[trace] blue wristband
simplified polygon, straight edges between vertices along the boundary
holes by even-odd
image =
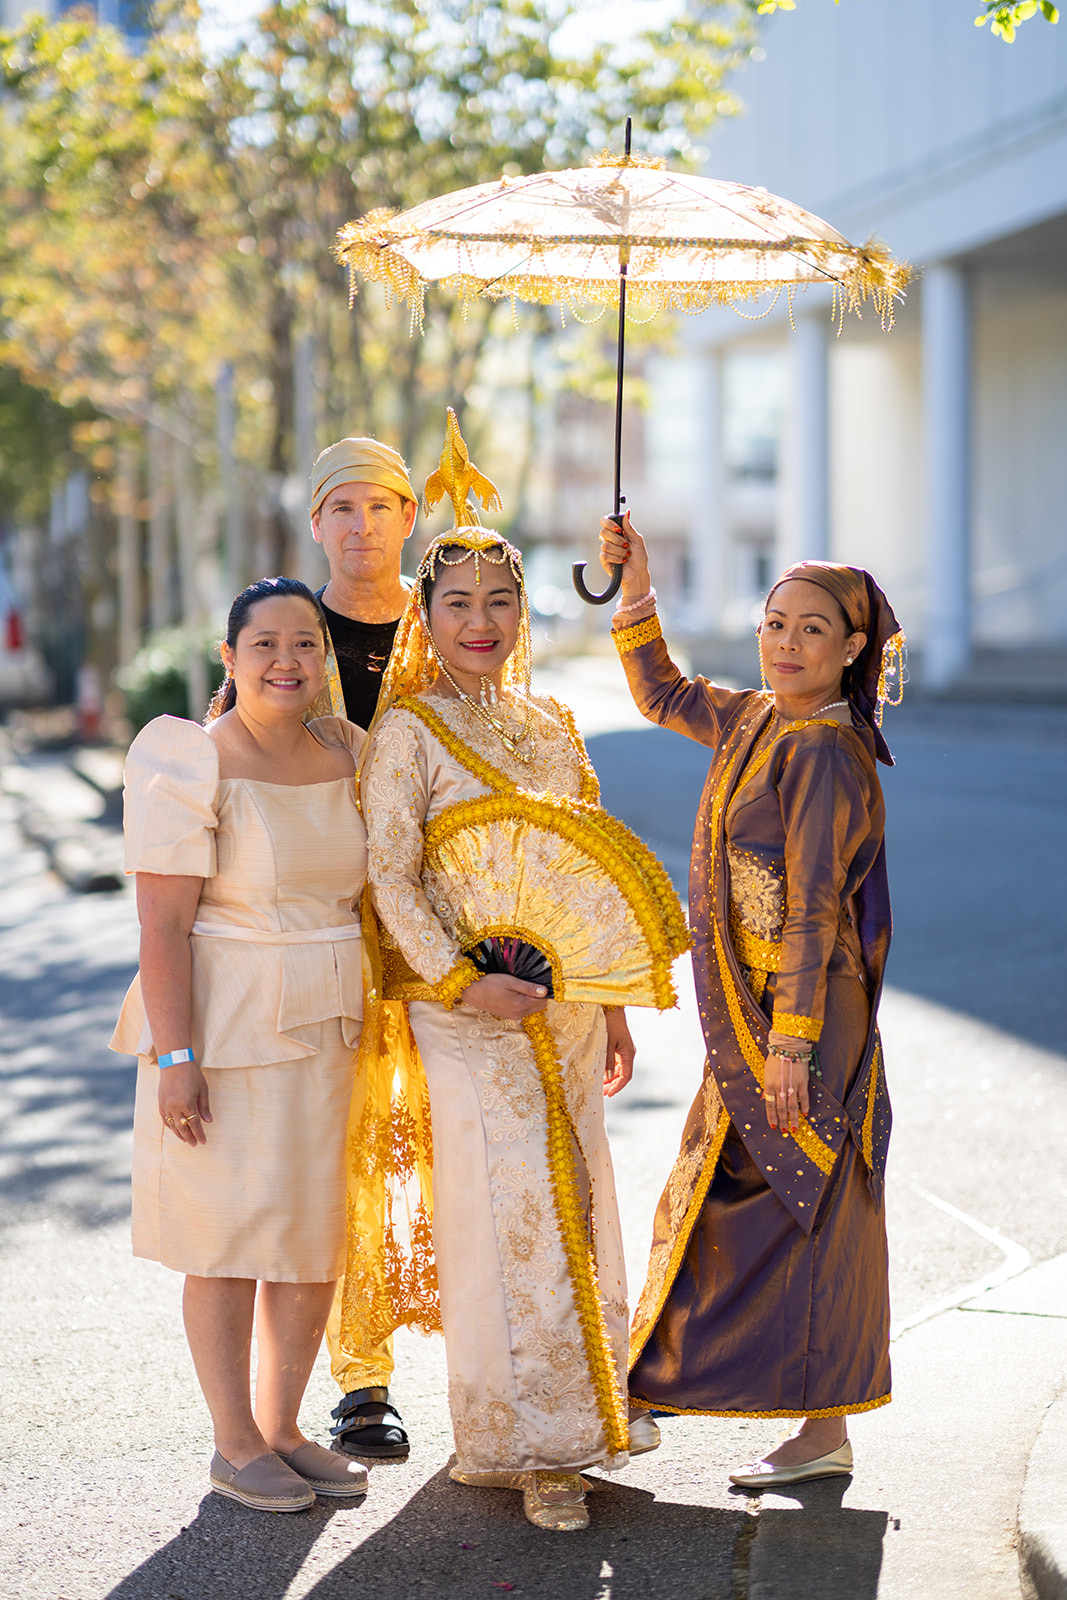
[[[158,1065],[161,1069],[170,1067],[178,1064],[195,1063],[195,1056],[191,1048],[183,1048],[158,1057]]]

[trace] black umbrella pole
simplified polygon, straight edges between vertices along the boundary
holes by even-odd
[[[621,459],[625,348],[625,321],[627,274],[627,263],[624,259],[620,264],[619,309],[617,351],[617,383],[614,450],[614,508],[613,519],[621,530],[623,525],[621,483]],[[612,563],[612,574],[607,588],[600,594],[590,592],[584,582],[585,562],[575,562],[572,567],[573,582],[576,590],[583,600],[594,605],[606,604],[616,596],[621,585],[623,569],[622,564]]]

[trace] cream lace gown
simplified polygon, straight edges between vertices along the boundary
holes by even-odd
[[[600,1306],[608,1337],[600,1371],[592,1372],[579,1318],[582,1289],[571,1280],[554,1207],[544,1091],[531,1042],[520,1026],[478,1011],[416,999],[409,1014],[429,1085],[434,1141],[434,1239],[449,1376],[449,1392],[458,1466],[465,1471],[572,1469],[609,1457],[601,1387],[618,1401],[625,1392],[627,1310],[624,1262],[602,1096],[606,1038],[602,1009],[591,1004],[549,1003],[547,1018],[558,1054]],[[389,711],[377,730],[360,786],[370,852],[369,870],[379,916],[413,970],[431,987],[449,973],[460,957],[447,877],[423,875],[423,826],[454,804],[492,792],[475,774],[480,758],[523,791],[579,797],[584,753],[568,734],[554,702],[536,699],[532,735],[536,758],[531,767],[514,759],[463,703],[428,693],[419,698],[446,726],[447,743],[402,706]]]
[[[358,900],[366,877],[366,844],[353,777],[298,787],[219,777],[216,743],[199,724],[164,716],[147,725],[131,746],[126,765],[126,871],[203,878],[192,936],[192,1047],[208,1081],[212,1115],[205,1146],[189,1147],[164,1130],[158,1111],[158,1067],[137,976],[128,990],[111,1048],[139,1056],[133,1160],[133,1253],[188,1274],[296,1282],[329,1281],[345,1269],[345,1140],[362,1014],[362,979]],[[331,716],[309,725],[320,741],[358,751],[365,736],[356,726]]]

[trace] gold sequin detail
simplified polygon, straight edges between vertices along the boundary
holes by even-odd
[[[773,1011],[771,1025],[773,1030],[798,1038],[817,1042],[821,1035],[823,1024],[822,1020],[796,1014]]]
[[[658,616],[653,616],[628,628],[612,630],[612,635],[618,654],[622,656],[647,643],[662,637],[662,628]]]
[[[463,991],[472,983],[479,980],[483,975],[469,958],[463,957],[434,987],[434,998],[446,1008],[450,1010],[454,1007]]]
[[[652,1407],[656,1410],[675,1415],[699,1415],[729,1418],[781,1419],[806,1418],[819,1418],[852,1415],[870,1411],[891,1403],[892,1394],[888,1393],[873,1400],[855,1404],[809,1410],[765,1410],[751,1411],[729,1410],[707,1410],[700,1408],[682,1408],[669,1406],[659,1401],[648,1401],[638,1395],[631,1395],[633,1401]]]
[[[523,1027],[532,1044],[545,1095],[549,1165],[554,1205],[583,1337],[587,1364],[609,1450],[613,1454],[628,1451],[628,1425],[617,1382],[615,1365],[590,1249],[589,1234],[580,1200],[574,1156],[572,1130],[561,1081],[560,1064],[552,1034],[543,1015],[538,1014],[524,1020]]]
[[[708,1143],[680,1156],[671,1173],[665,1193],[669,1211],[670,1241],[654,1245],[643,1290],[635,1312],[630,1344],[630,1367],[636,1363],[659,1319],[685,1256],[692,1231],[698,1219],[715,1173],[730,1123],[714,1080],[709,1073],[704,1082],[704,1129],[712,1129]]]
[[[862,1153],[869,1171],[873,1171],[873,1126],[877,1100],[877,1092],[883,1067],[881,1041],[877,1034],[870,1069],[867,1102],[861,1135]]]

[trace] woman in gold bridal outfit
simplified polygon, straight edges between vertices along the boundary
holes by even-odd
[[[583,1467],[623,1465],[631,1448],[625,1394],[627,1303],[622,1247],[603,1105],[631,1076],[633,1049],[622,1009],[596,1001],[632,995],[639,1004],[670,1004],[669,963],[687,942],[681,913],[665,875],[639,841],[599,808],[597,780],[568,710],[529,689],[529,621],[520,554],[496,533],[472,524],[465,488],[478,484],[454,425],[441,465],[457,512],[457,527],[434,540],[423,559],[387,674],[360,784],[387,995],[404,997],[429,1090],[433,1138],[433,1233],[457,1463],[450,1476],[466,1486],[522,1489],[527,1518],[541,1528],[565,1531],[588,1526]],[[641,953],[649,938],[658,952],[651,960]]]

